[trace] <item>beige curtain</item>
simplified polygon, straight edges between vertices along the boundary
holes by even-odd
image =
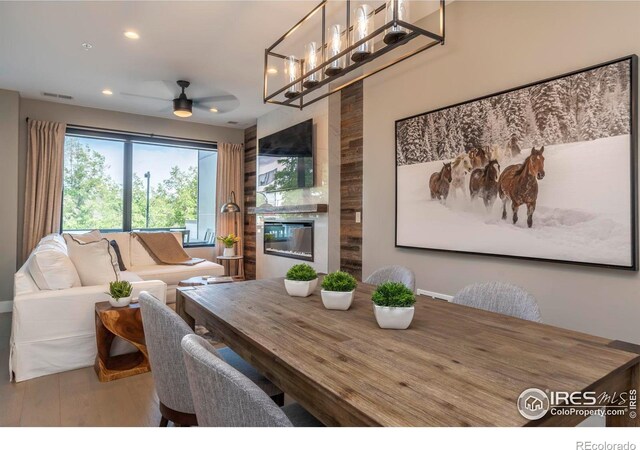
[[[239,144],[219,143],[218,148],[217,177],[216,194],[216,236],[226,235],[230,233],[235,233],[242,239],[236,246],[236,255],[243,255],[244,235],[244,157],[243,144]],[[220,213],[220,209],[229,199],[231,192],[235,192],[235,201],[241,209],[241,213]],[[216,243],[217,254],[222,254],[223,250],[223,245]]]
[[[60,231],[62,206],[64,143],[66,124],[60,123],[28,120],[28,138],[26,183],[24,213],[22,260],[26,260],[41,238],[48,234]]]

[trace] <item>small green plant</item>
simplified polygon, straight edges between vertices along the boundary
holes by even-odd
[[[327,291],[342,292],[348,292],[352,291],[356,288],[357,284],[356,280],[353,276],[348,273],[340,271],[336,271],[325,276],[322,282],[322,288]]]
[[[233,248],[233,247],[236,243],[240,241],[240,238],[235,235],[234,233],[231,233],[226,236],[219,236],[218,235],[217,240],[221,241],[226,248]]]
[[[398,282],[386,282],[379,285],[374,292],[372,296],[372,300],[376,306],[397,307],[412,307],[415,303],[415,297],[413,292],[403,284]]]
[[[132,292],[132,286],[130,282],[126,281],[115,281],[109,283],[109,294],[113,299],[118,300],[122,298],[125,298],[130,296]]]
[[[309,281],[313,280],[317,278],[317,274],[315,270],[308,264],[303,263],[292,266],[289,270],[286,275],[286,279],[294,281]]]

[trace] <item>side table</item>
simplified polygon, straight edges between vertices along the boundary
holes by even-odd
[[[94,368],[101,383],[151,371],[145,341],[140,308],[138,304],[131,304],[125,307],[112,307],[109,301],[95,303],[95,314],[97,353]],[[137,352],[122,355],[112,356],[110,354],[112,343],[116,336],[128,341],[137,348]]]
[[[217,256],[217,261],[224,267],[225,271],[225,276],[232,276],[233,280],[240,281],[244,280],[244,265],[243,256]],[[236,262],[235,267],[235,271],[232,275],[231,270],[232,261]]]

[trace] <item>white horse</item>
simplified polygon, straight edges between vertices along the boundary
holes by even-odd
[[[467,175],[472,171],[472,164],[468,154],[462,153],[456,157],[452,163],[452,180],[450,186],[450,192],[454,198],[457,197],[457,193],[458,189],[462,190],[463,197],[467,198],[468,191],[467,186]]]

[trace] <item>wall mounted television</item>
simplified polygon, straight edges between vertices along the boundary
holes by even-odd
[[[313,134],[313,123],[310,119],[260,139],[258,145],[257,172],[257,192],[266,193],[312,187],[314,186]]]

